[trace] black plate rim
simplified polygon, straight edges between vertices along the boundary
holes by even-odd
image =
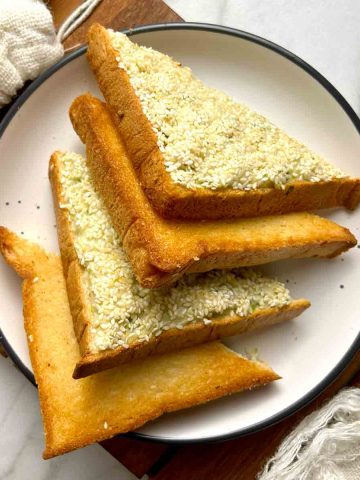
[[[269,49],[287,59],[298,66],[312,77],[327,90],[349,117],[356,130],[360,133],[360,119],[348,102],[340,93],[323,75],[302,59],[288,50],[262,37],[241,30],[214,24],[194,22],[187,23],[163,23],[146,25],[122,31],[130,36],[142,33],[147,33],[162,30],[197,30],[228,35],[243,39]],[[175,445],[225,441],[243,436],[263,430],[287,418],[310,403],[328,387],[346,367],[360,349],[360,331],[355,340],[337,365],[312,389],[291,405],[263,421],[256,423],[251,426],[239,429],[222,435],[191,439],[179,439],[172,437],[160,437],[139,432],[130,432],[122,436],[141,438],[160,443],[166,443]],[[58,70],[86,52],[86,46],[82,46],[67,55],[50,67],[28,86],[22,94],[17,98],[4,117],[0,124],[0,139],[7,127],[20,108],[36,89]],[[28,380],[36,386],[34,375],[19,358],[4,334],[0,328],[0,341],[11,359]]]

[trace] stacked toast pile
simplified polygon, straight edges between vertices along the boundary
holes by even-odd
[[[346,175],[257,113],[196,79],[190,70],[164,54],[135,44],[126,36],[93,24],[89,31],[88,59],[106,103],[86,93],[73,100],[69,113],[75,131],[86,146],[86,157],[70,152],[56,152],[51,156],[49,172],[56,211],[61,260],[3,228],[0,234],[0,246],[3,255],[24,279],[24,313],[31,357],[39,392],[46,436],[45,459],[135,428],[165,412],[193,406],[228,394],[266,384],[280,378],[267,364],[235,353],[215,340],[291,320],[311,305],[307,299],[293,299],[283,283],[262,275],[254,266],[289,258],[334,257],[357,244],[349,230],[327,219],[305,212],[330,207],[355,208],[360,200],[360,180]]]

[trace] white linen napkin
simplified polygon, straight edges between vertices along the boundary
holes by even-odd
[[[91,13],[102,0],[85,0],[71,14],[64,22],[56,35],[51,14],[44,3],[40,0],[1,0],[0,5],[0,108],[9,102],[26,81],[34,79],[63,56],[64,50],[61,42],[77,28]]]
[[[11,99],[27,80],[33,80],[48,67],[60,59],[64,54],[61,42],[56,37],[52,18],[50,12],[42,2],[37,0],[2,0],[0,7],[0,108],[11,100]]]
[[[267,463],[262,473],[258,476],[258,480],[360,480],[360,388],[348,388],[341,391],[323,407],[304,418],[294,430],[285,438],[275,454]]]

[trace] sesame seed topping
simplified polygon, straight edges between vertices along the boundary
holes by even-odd
[[[147,47],[139,46],[129,40],[125,34],[109,31],[112,44],[117,53],[116,57],[119,67],[127,72],[130,81],[157,138],[158,147],[163,154],[165,167],[174,182],[189,188],[203,188],[216,189],[231,188],[245,191],[254,189],[274,187],[284,189],[286,185],[296,181],[317,182],[346,177],[343,172],[329,163],[274,125],[266,118],[245,105],[237,103],[229,96],[213,88],[208,87],[192,75],[190,68],[182,66],[170,57]]]
[[[93,352],[121,347],[126,348],[137,342],[147,341],[172,328],[181,329],[190,322],[202,321],[207,325],[215,317],[220,315],[245,316],[256,310],[276,306],[283,306],[290,302],[290,294],[283,284],[273,279],[267,278],[251,269],[223,270],[216,270],[203,274],[191,274],[183,276],[174,286],[153,290],[142,288],[135,278],[119,237],[113,227],[109,216],[100,198],[94,190],[84,158],[75,154],[68,153],[60,155],[62,196],[67,206],[71,226],[74,237],[74,244],[80,264],[83,268],[82,282],[87,300],[91,308],[90,347]]]
[[[33,283],[37,283],[39,281],[39,277],[34,277],[33,279]]]
[[[104,429],[108,429],[108,424],[105,420],[104,423]]]

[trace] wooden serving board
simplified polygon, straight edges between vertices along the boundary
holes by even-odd
[[[161,0],[102,0],[102,1],[87,20],[64,41],[64,45],[66,52],[70,51],[78,47],[86,41],[86,33],[90,25],[95,22],[99,22],[106,27],[116,30],[120,30],[146,24],[156,23],[179,22],[184,20],[172,10]],[[53,15],[55,25],[57,29],[61,24],[75,8],[81,4],[83,0],[53,0],[49,2]]]
[[[339,389],[348,384],[360,386],[360,353],[358,353],[349,365],[332,384],[314,401],[295,414],[279,423],[263,431],[234,440],[221,443],[183,446],[170,446],[165,444],[153,443],[132,438],[119,437],[102,442],[101,445],[139,478],[147,474],[151,480],[219,480],[254,480],[268,458],[272,456],[282,439],[308,414],[333,396]],[[85,43],[86,32],[91,23],[96,21],[115,29],[122,29],[144,24],[184,21],[161,0],[103,0],[86,21],[64,41],[66,53]],[[56,27],[60,26],[63,21],[82,1],[78,0],[52,0],[48,3],[52,11]]]

